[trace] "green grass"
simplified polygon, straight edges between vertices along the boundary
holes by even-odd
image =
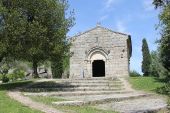
[[[42,113],[42,112],[35,110],[32,109],[25,106],[18,102],[14,100],[9,98],[6,93],[7,90],[17,88],[15,87],[20,87],[25,85],[31,82],[32,81],[26,81],[24,82],[8,83],[4,84],[0,84],[0,113]]]
[[[57,108],[57,109],[67,113],[115,113],[117,112],[106,110],[108,111],[104,110],[100,110],[94,107],[90,106],[58,106],[52,105],[52,102],[63,101],[63,99],[58,98],[54,97],[50,97],[36,96],[28,96],[35,101],[44,103],[46,104],[54,107]]]
[[[164,86],[165,84],[158,79],[153,77],[131,77],[130,76],[129,81],[134,89],[140,90],[147,91],[155,92],[157,88],[160,88]]]

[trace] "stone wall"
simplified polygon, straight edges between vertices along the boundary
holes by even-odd
[[[70,78],[91,78],[92,76],[92,64],[93,60],[104,60],[105,62],[105,76],[108,77],[128,77],[129,73],[129,51],[130,51],[128,46],[127,41],[129,37],[128,35],[119,33],[118,32],[114,32],[108,29],[99,26],[96,27],[88,31],[83,33],[76,36],[71,39],[72,47],[71,45],[70,51],[72,55],[70,59]]]

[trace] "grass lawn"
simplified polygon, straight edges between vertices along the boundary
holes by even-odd
[[[165,85],[165,84],[158,79],[153,77],[131,77],[130,76],[129,81],[134,89],[141,90],[145,91],[156,92],[156,89],[161,87]]]
[[[108,111],[104,110],[100,110],[94,107],[90,106],[58,106],[52,105],[52,102],[63,101],[63,99],[58,98],[54,97],[50,97],[36,96],[28,96],[35,101],[44,103],[46,104],[54,107],[57,108],[57,109],[67,113],[115,113],[117,112],[106,110]]]
[[[6,92],[7,90],[16,88],[16,87],[25,85],[31,82],[32,81],[26,81],[24,82],[9,83],[7,84],[0,84],[0,113],[42,113],[42,112],[35,110],[32,109],[25,106],[18,102],[14,100],[9,98],[6,94]]]

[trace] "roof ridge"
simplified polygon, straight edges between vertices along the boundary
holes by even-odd
[[[98,25],[88,30],[81,33],[75,35],[70,38],[75,38],[86,33],[91,31],[97,28],[101,28],[106,30],[110,30],[108,31],[118,34],[129,36],[128,34],[123,33],[111,30],[111,29],[104,27],[100,25]]]
[[[124,33],[116,31],[114,31],[111,29],[101,26],[100,27],[102,28],[110,31],[114,33],[124,35],[129,36],[129,34]]]

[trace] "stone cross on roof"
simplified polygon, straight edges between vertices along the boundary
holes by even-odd
[[[97,22],[96,26],[101,26],[101,23],[99,22]]]

